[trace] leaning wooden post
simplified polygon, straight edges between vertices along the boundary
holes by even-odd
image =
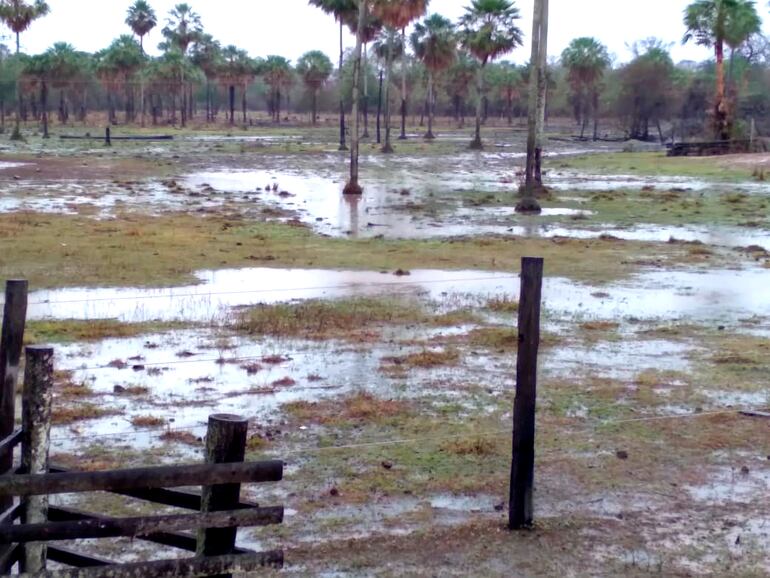
[[[244,461],[248,426],[248,420],[239,416],[223,414],[209,416],[206,444],[206,463],[231,463]],[[232,554],[235,547],[237,528],[201,529],[198,534],[197,555],[206,557]],[[236,508],[240,500],[240,484],[221,484],[223,485],[204,486],[202,491],[201,512],[229,511]],[[217,578],[231,577],[226,574]]]
[[[49,347],[34,346],[26,348],[26,358],[24,385],[22,396],[22,457],[21,464],[24,472],[30,474],[43,474],[48,472],[52,396],[54,376],[54,350]],[[46,544],[41,542],[25,543],[21,564],[22,571],[33,574],[45,570],[47,554]],[[48,521],[48,495],[37,495],[25,497],[22,515],[25,524],[44,523]]]
[[[537,383],[537,361],[540,338],[540,319],[542,284],[544,260],[540,258],[523,258],[522,265],[518,325],[518,347],[516,389],[514,408],[513,441],[513,450],[510,487],[509,512],[509,529],[531,528],[533,521],[534,444]]]

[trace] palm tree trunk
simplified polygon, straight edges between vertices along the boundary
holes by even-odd
[[[243,123],[245,127],[247,124],[247,95],[248,81],[244,81],[243,89],[242,94],[242,111]]]
[[[363,111],[364,127],[362,137],[364,139],[370,138],[369,130],[368,115],[369,94],[368,71],[368,55],[367,44],[364,42],[363,49],[363,77],[364,81],[363,98]]]
[[[359,0],[358,5],[358,22],[356,44],[354,56],[353,81],[352,110],[351,152],[350,159],[350,179],[344,188],[343,193],[349,195],[353,194],[358,195],[362,194],[362,189],[359,183],[359,147],[360,143],[359,124],[359,92],[361,71],[362,51],[362,37],[364,30],[368,0]]]
[[[339,151],[347,151],[345,129],[344,97],[343,90],[343,62],[344,58],[343,39],[343,23],[340,18],[340,35],[339,76],[339,95],[340,101],[339,105],[340,109],[340,140]]]
[[[725,101],[725,82],[724,59],[724,44],[722,39],[718,39],[715,44],[716,66],[716,83],[715,122],[715,131],[717,140],[729,140],[730,134],[728,120],[728,107]]]
[[[544,14],[543,5],[546,0],[535,0],[533,19],[533,27],[529,86],[527,155],[525,181],[520,191],[523,197],[516,208],[517,212],[530,212],[539,213],[541,209],[534,197],[538,185],[537,178],[537,158],[539,114],[541,74],[541,60],[543,33],[543,18]]]
[[[431,140],[435,139],[435,136],[433,132],[434,110],[434,80],[433,73],[429,68],[428,73],[428,98],[427,102],[428,112],[428,130],[425,136],[426,139]]]
[[[401,132],[398,140],[407,140],[406,131],[407,103],[407,63],[406,46],[405,28],[401,32],[402,38],[403,53],[402,58],[402,73],[401,77],[402,82],[401,99]]]
[[[318,88],[314,86],[312,96],[312,125],[315,126],[317,125],[317,102]]]
[[[385,105],[384,120],[385,118],[385,141],[381,151],[387,154],[394,152],[391,142],[391,117],[390,94],[391,77],[392,73],[393,57],[393,45],[391,35],[388,38],[388,47],[386,64]]]
[[[49,138],[48,113],[48,90],[47,83],[44,79],[41,84],[41,106],[42,112],[43,134],[42,138],[47,139]]]
[[[20,54],[20,33],[18,32],[17,31],[15,35],[16,37],[16,53],[17,55]]]
[[[378,103],[377,107],[376,128],[376,140],[377,144],[381,144],[381,120],[382,104],[383,82],[383,72],[384,71],[380,70],[379,75],[379,80]]]
[[[483,62],[477,73],[477,97],[476,116],[475,135],[473,140],[470,145],[470,148],[474,150],[483,150],[483,144],[481,138],[481,121],[483,109],[484,72],[486,62]]]
[[[545,144],[545,114],[547,91],[547,44],[548,34],[549,0],[538,0],[541,6],[540,29],[540,34],[537,77],[538,81],[537,124],[536,150],[535,153],[535,181],[541,191],[543,190],[542,181],[542,157]]]

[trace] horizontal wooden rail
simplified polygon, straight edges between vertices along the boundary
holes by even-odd
[[[0,496],[25,496],[98,491],[133,490],[137,489],[222,484],[276,482],[283,478],[283,462],[279,460],[258,462],[214,464],[203,464],[180,466],[166,466],[93,472],[76,472],[55,474],[19,475],[8,475],[0,476]]]
[[[168,489],[164,488],[151,488],[145,489],[113,490],[111,493],[164,505],[196,511],[201,511],[201,497],[200,493]],[[259,504],[241,501],[230,509],[250,509],[258,507]],[[50,473],[71,473],[72,471],[57,465],[52,465],[49,469]]]
[[[107,520],[84,520],[69,522],[54,522],[7,526],[0,527],[0,543],[22,543],[65,540],[116,537],[134,537],[160,532],[172,532],[203,528],[228,528],[246,526],[260,526],[283,523],[284,507],[269,507],[250,510],[244,510],[150,517],[114,518]]]
[[[63,547],[49,545],[47,548],[47,558],[48,560],[69,566],[79,568],[111,566],[114,562],[101,558],[95,556],[82,554]]]
[[[190,552],[196,552],[197,546],[197,540],[196,536],[181,533],[163,532],[157,532],[147,535],[137,536],[137,539],[171,547]],[[54,522],[68,522],[84,520],[96,520],[106,522],[111,522],[114,518],[82,511],[77,509],[67,507],[51,506],[49,509],[49,521]],[[236,547],[232,553],[242,554],[251,553],[255,553],[251,550]]]
[[[20,574],[25,578],[133,578],[151,576],[155,578],[183,578],[195,576],[206,576],[231,572],[252,572],[265,567],[281,568],[283,564],[283,551],[270,551],[255,554],[218,556],[204,558],[198,557],[179,560],[165,560],[150,562],[132,563],[115,566],[88,568],[78,568],[62,570],[48,571],[36,574]]]
[[[17,429],[12,433],[8,436],[0,441],[0,454],[3,454],[11,450],[15,447],[21,443],[23,433],[21,429]]]

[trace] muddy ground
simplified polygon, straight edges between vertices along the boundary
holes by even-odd
[[[82,469],[200,460],[207,415],[226,411],[250,417],[249,458],[276,457],[286,460],[286,479],[277,485],[246,488],[246,498],[287,507],[284,525],[238,534],[245,547],[286,549],[286,575],[713,575],[758,576],[770,573],[767,498],[770,493],[770,422],[738,412],[767,407],[770,358],[770,190],[764,181],[768,155],[672,160],[646,145],[551,142],[543,216],[522,218],[513,212],[524,154],[520,132],[490,130],[484,153],[469,153],[464,132],[446,134],[432,145],[413,138],[387,157],[365,146],[362,199],[342,199],[345,155],[335,151],[333,130],[264,129],[228,134],[182,133],[167,144],[38,140],[0,148],[0,270],[6,278],[27,277],[32,283],[27,341],[55,343],[58,368],[52,455],[55,462]],[[520,534],[505,531],[515,371],[518,262],[523,255],[545,256],[544,331],[539,388],[535,529]],[[135,542],[105,541],[78,547],[121,560],[179,555]],[[146,505],[97,495],[56,499],[116,515],[150,511]]]

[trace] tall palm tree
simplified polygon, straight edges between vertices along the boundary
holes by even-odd
[[[484,147],[481,138],[482,97],[484,93],[484,69],[489,62],[508,53],[522,44],[522,32],[515,22],[520,18],[519,11],[512,0],[472,0],[460,20],[461,34],[461,44],[481,63],[477,76],[477,104],[475,137],[470,145],[472,149],[480,150]]]
[[[126,116],[126,124],[134,118],[134,98],[135,94],[134,83],[135,75],[145,63],[145,56],[136,40],[129,35],[122,35],[111,43],[103,55],[102,64],[109,72],[108,76],[113,88],[122,86],[125,92]],[[114,117],[110,120],[115,121]]]
[[[568,69],[568,79],[570,86],[577,119],[581,124],[581,138],[584,134],[590,111],[593,115],[594,121],[594,139],[597,138],[596,124],[598,112],[599,86],[605,70],[610,65],[610,58],[606,47],[593,38],[587,37],[575,38],[562,53],[561,58],[562,64]]]
[[[230,124],[235,125],[235,86],[241,86],[241,97],[242,119],[245,127],[247,123],[247,94],[249,86],[257,75],[257,63],[246,52],[230,44],[221,51],[221,63],[217,73],[228,89],[230,108]]]
[[[534,195],[545,192],[542,182],[541,162],[544,143],[544,115],[547,86],[547,55],[549,12],[549,0],[535,0],[533,11],[533,26],[531,55],[529,73],[528,130],[525,181],[520,190],[523,198],[517,203],[516,212],[538,214],[543,210]]]
[[[16,41],[16,53],[19,54],[20,50],[20,33],[26,31],[30,26],[33,21],[47,15],[50,11],[49,5],[43,0],[35,0],[31,4],[23,0],[0,0],[0,20],[4,23],[15,33]]]
[[[350,178],[343,191],[343,195],[361,195],[363,190],[359,183],[359,148],[361,135],[359,129],[359,113],[360,85],[362,50],[364,38],[366,33],[365,26],[367,18],[369,0],[358,0],[358,18],[355,50],[353,56],[353,80],[352,117],[353,125],[351,133]]]
[[[189,46],[200,39],[203,29],[200,17],[187,2],[175,5],[168,15],[167,23],[161,32],[166,39],[166,46],[178,49],[184,59],[187,59]],[[182,127],[186,126],[186,121],[188,114],[187,92],[185,86],[186,79],[184,73],[187,67],[182,67],[181,71],[183,75],[181,83],[182,87],[182,110],[181,121]],[[192,108],[190,101],[190,113]]]
[[[272,95],[271,98],[272,105],[273,121],[279,123],[280,121],[280,110],[282,94],[281,89],[289,84],[291,75],[293,71],[289,60],[281,56],[271,55],[266,58],[263,66],[262,75],[265,81],[271,88]]]
[[[455,61],[448,71],[447,91],[454,104],[455,112],[455,118],[459,128],[464,127],[465,114],[464,111],[464,102],[468,95],[469,88],[477,74],[478,65],[477,61],[464,50],[459,50]]]
[[[206,79],[206,121],[209,122],[213,121],[213,107],[212,84],[218,77],[222,64],[222,49],[220,43],[208,34],[202,34],[194,45],[192,51],[191,58],[191,62],[196,66],[202,70]]]
[[[364,127],[362,138],[369,138],[368,121],[369,87],[368,45],[376,39],[380,32],[383,26],[382,22],[368,9],[365,15],[362,40],[363,44],[362,54],[363,62],[363,78],[364,82],[363,93],[363,109]],[[355,13],[350,13],[346,19],[346,22],[350,30],[354,35],[358,35],[358,11]]]
[[[372,12],[386,25],[401,31],[401,42],[406,53],[406,38],[405,31],[407,26],[425,14],[430,0],[373,0]],[[402,60],[401,115],[401,129],[400,140],[406,140],[407,92],[407,74],[406,57]],[[388,145],[387,139],[388,133],[386,128],[386,145]]]
[[[755,2],[748,0],[696,0],[685,9],[684,21],[687,31],[683,39],[684,44],[693,39],[699,45],[714,48],[716,61],[716,94],[714,106],[714,130],[716,138],[723,140],[730,140],[732,122],[730,106],[725,94],[724,51],[725,44],[736,47],[744,43],[751,34],[760,31],[761,21],[756,11]]]
[[[310,5],[320,8],[324,13],[333,15],[340,27],[339,34],[339,45],[340,49],[339,58],[339,76],[338,81],[339,85],[340,111],[340,140],[339,151],[347,151],[345,129],[344,97],[342,89],[342,82],[344,58],[343,37],[344,23],[354,17],[358,10],[356,0],[309,0]]]
[[[65,89],[69,89],[74,81],[80,76],[84,65],[84,55],[76,51],[72,45],[62,42],[57,42],[45,52],[52,88],[59,89],[59,120],[62,124],[66,123],[69,115],[65,97]]]
[[[306,86],[311,93],[312,97],[312,124],[317,125],[317,96],[320,89],[329,78],[333,70],[333,65],[330,59],[322,52],[317,50],[308,52],[301,56],[298,61],[296,66],[297,72],[301,75]]]
[[[385,123],[385,141],[381,149],[383,153],[393,153],[391,141],[391,115],[390,94],[393,63],[397,58],[405,58],[405,47],[403,43],[403,38],[395,28],[386,25],[381,31],[373,46],[375,53],[380,60],[384,60],[385,64],[385,109],[384,113]]]
[[[421,22],[417,23],[411,36],[411,45],[416,56],[424,65],[428,73],[428,130],[425,136],[426,139],[434,139],[433,126],[435,103],[435,75],[448,68],[454,61],[456,57],[457,41],[455,29],[451,21],[441,15],[435,14]]]
[[[140,42],[140,47],[143,52],[143,39],[151,30],[155,28],[157,24],[157,20],[155,12],[146,0],[136,0],[134,4],[130,6],[127,12],[127,16],[125,22],[139,38]]]

